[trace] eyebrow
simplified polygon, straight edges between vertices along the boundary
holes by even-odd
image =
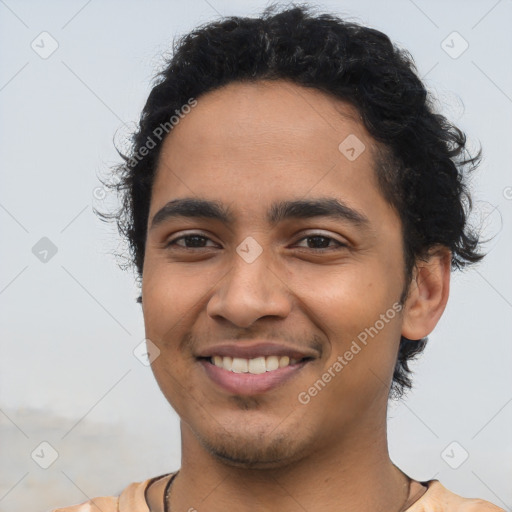
[[[369,219],[361,212],[350,207],[336,198],[327,197],[304,200],[281,201],[273,204],[267,213],[267,222],[272,226],[289,219],[304,219],[320,217],[326,217],[334,219],[347,221],[359,227],[367,227],[370,223]],[[165,205],[153,216],[150,227],[151,230],[163,222],[173,218],[199,218],[216,220],[228,225],[234,224],[235,216],[230,208],[217,201],[193,198],[181,198],[170,201]]]

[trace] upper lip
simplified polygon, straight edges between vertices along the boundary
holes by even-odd
[[[314,358],[318,356],[317,351],[308,348],[300,349],[283,344],[278,344],[270,342],[248,342],[238,341],[234,343],[224,343],[206,348],[198,352],[197,357],[202,358],[206,358],[215,356],[228,357],[233,357],[251,359],[259,357],[278,356],[287,356],[294,359]]]

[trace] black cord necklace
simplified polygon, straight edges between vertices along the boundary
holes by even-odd
[[[175,478],[179,472],[178,470],[170,479],[166,486],[164,493],[164,512],[171,512],[170,507],[170,491],[172,483]]]

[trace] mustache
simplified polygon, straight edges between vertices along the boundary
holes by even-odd
[[[321,358],[326,347],[326,344],[318,334],[304,335],[292,335],[288,332],[279,334],[273,333],[269,335],[260,333],[249,335],[246,333],[239,333],[230,336],[208,335],[200,335],[196,334],[191,331],[188,331],[181,336],[179,343],[179,352],[197,352],[200,348],[204,348],[218,343],[235,342],[242,339],[246,342],[257,339],[277,343],[284,342],[295,347],[299,350],[302,348],[307,348],[315,350]]]

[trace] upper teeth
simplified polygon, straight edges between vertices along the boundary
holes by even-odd
[[[251,359],[237,358],[217,356],[213,356],[210,360],[215,366],[237,373],[243,373],[260,374],[288,366],[288,365],[297,363],[299,359],[291,359],[287,356],[277,356],[259,357]]]

